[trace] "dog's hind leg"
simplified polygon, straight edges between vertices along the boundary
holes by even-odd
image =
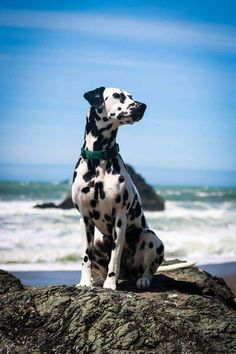
[[[94,226],[90,219],[86,217],[81,215],[80,222],[81,229],[82,247],[83,247],[82,252],[82,264],[81,279],[78,285],[76,286],[91,286],[92,284],[92,264],[91,266],[92,258],[92,248],[94,240]]]
[[[121,214],[117,215],[115,220],[115,224],[113,228],[112,241],[112,247],[110,261],[108,266],[108,270],[107,277],[103,285],[104,288],[109,288],[115,290],[116,288],[116,282],[119,276],[120,269],[120,265],[121,257],[124,245],[126,228],[127,221],[126,216],[125,214]]]
[[[150,286],[152,278],[163,259],[164,255],[164,248],[163,244],[160,239],[156,236],[154,232],[147,230],[140,235],[140,239],[137,245],[136,251],[134,257],[133,271],[132,273],[137,275],[137,280],[136,284],[137,288],[142,289],[147,288]]]

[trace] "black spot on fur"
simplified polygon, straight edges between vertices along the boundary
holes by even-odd
[[[108,140],[108,145],[109,145],[113,142],[115,141],[117,133],[117,129],[112,131],[111,132],[110,136]]]
[[[88,219],[85,215],[84,218],[83,218],[86,226],[87,224],[88,226]]]
[[[90,188],[89,187],[86,187],[82,188],[81,192],[85,193],[85,194],[89,192]]]
[[[81,161],[81,157],[80,157],[75,166],[75,169],[77,169]]]
[[[112,127],[112,123],[108,125],[104,128],[107,130],[111,129]]]
[[[100,218],[100,213],[98,211],[94,210],[93,213],[93,217],[96,221],[97,220]]]
[[[106,122],[110,119],[106,117],[103,117],[103,121]]]
[[[119,164],[118,159],[114,158],[113,160],[112,158],[112,174],[118,174],[120,173],[120,169],[121,169]]]
[[[91,234],[89,233],[87,233],[87,239],[88,243],[91,243],[92,239]]]
[[[120,203],[121,201],[121,196],[119,195],[117,195],[116,200],[115,198],[116,203]]]
[[[140,235],[141,234],[143,230],[141,228],[137,228],[134,226],[130,226],[126,232],[125,238],[126,236],[126,241],[131,248],[139,241]]]
[[[131,215],[133,212],[133,208],[136,200],[135,197],[134,198],[130,207],[129,212]]]
[[[85,256],[84,259],[85,264],[88,260],[88,256]]]
[[[95,200],[98,200],[98,194],[102,200],[103,198],[104,200],[105,196],[104,187],[103,182],[97,182],[95,185],[95,189],[94,196]]]
[[[116,243],[114,241],[112,244],[112,250],[115,250],[116,247]]]
[[[119,182],[122,183],[126,180],[125,179],[123,175],[120,175],[119,178]]]
[[[99,182],[100,184],[99,183],[100,197],[101,199],[105,199],[105,195],[103,182]]]
[[[113,226],[113,225],[109,223],[108,225],[107,223],[107,229],[109,234],[112,234]]]
[[[94,225],[91,224],[89,228],[89,231],[92,233],[90,234],[94,234]]]
[[[74,171],[73,176],[73,183],[76,178],[77,174],[77,173],[78,172]]]
[[[86,249],[86,253],[88,256],[89,260],[93,259],[92,258],[92,250]]]
[[[161,255],[164,249],[164,247],[162,243],[157,249],[156,247],[156,250],[157,254]]]
[[[153,242],[150,242],[149,244],[149,248],[153,248]]]
[[[145,247],[145,241],[143,241],[140,246],[139,249],[139,250],[143,250]]]
[[[142,211],[141,206],[139,202],[138,201],[136,205],[135,216],[136,218],[140,216]]]
[[[108,160],[106,165],[106,169],[107,173],[110,173],[111,171],[111,162],[112,161]]]
[[[126,95],[123,93],[121,93],[120,96],[120,103],[124,104],[122,103],[124,103],[126,99]]]
[[[97,207],[96,206],[97,202],[94,198],[90,203],[93,208]]]
[[[159,266],[162,262],[164,257],[161,255],[159,258]]]
[[[108,275],[108,277],[112,277],[116,275],[115,274],[114,272],[110,272]]]
[[[89,182],[94,176],[95,178],[95,172],[93,171],[90,171],[86,172],[83,176],[83,178],[85,182]]]
[[[146,220],[144,215],[142,215],[141,221],[143,229],[144,228],[146,227]]]
[[[123,220],[119,219],[117,225],[119,228],[122,226],[122,221]]]
[[[111,221],[111,217],[109,215],[105,214],[104,217],[106,221]]]
[[[114,208],[112,208],[112,216],[114,216],[116,211],[116,209]]]
[[[128,193],[127,189],[125,189],[123,197],[123,202],[124,206],[125,204],[128,199],[129,194]]]

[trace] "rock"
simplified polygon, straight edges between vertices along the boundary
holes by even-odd
[[[164,200],[161,196],[157,194],[153,188],[149,185],[146,182],[142,176],[136,173],[134,169],[129,165],[126,165],[128,171],[131,176],[131,177],[139,192],[142,200],[142,204],[144,209],[150,211],[163,211],[165,207],[164,204]],[[36,208],[42,208],[40,209],[52,208],[69,209],[74,208],[73,202],[72,201],[70,193],[65,200],[61,203],[57,205],[53,203],[49,203],[39,204],[34,207]]]
[[[171,353],[175,354],[186,353],[235,353],[236,343],[236,308],[233,295],[223,280],[209,275],[195,267],[173,271],[156,275],[150,291],[137,291],[133,285],[126,282],[120,283],[117,291],[107,290],[100,288],[78,288],[71,286],[53,286],[42,288],[28,288],[21,286],[14,286],[20,282],[7,272],[2,272],[0,277],[1,287],[11,283],[14,287],[0,295],[0,338],[1,348],[0,353],[89,353],[162,353]]]
[[[127,164],[126,166],[129,173],[140,194],[142,201],[143,208],[146,210],[153,211],[163,211],[165,207],[164,204],[164,200],[161,196],[157,194],[153,188],[148,184],[147,183],[142,176],[137,173],[136,172],[133,168],[133,167]]]
[[[34,208],[38,208],[42,209],[53,208],[66,209],[70,209],[74,208],[74,207],[71,196],[69,195],[63,202],[57,205],[51,202],[49,203],[38,204],[34,206]]]

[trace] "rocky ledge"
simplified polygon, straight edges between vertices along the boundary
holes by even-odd
[[[42,288],[31,288],[23,286],[17,278],[4,271],[0,271],[0,339],[1,353],[55,353],[59,354],[72,353],[171,353],[175,354],[182,353],[235,353],[236,343],[236,309],[234,296],[223,280],[209,275],[196,267],[166,272],[155,276],[151,290],[147,291],[138,291],[130,284],[124,282],[119,284],[117,291],[105,290],[101,288],[77,288],[73,286],[53,286]]]
[[[130,175],[140,194],[142,200],[142,204],[144,209],[150,211],[163,211],[165,207],[163,198],[155,192],[155,190],[148,184],[147,183],[142,176],[135,172],[135,170],[130,165],[126,165],[128,171]],[[73,201],[72,203],[71,195],[67,195],[69,196],[63,201],[59,204],[57,205],[53,203],[49,203],[39,204],[34,207],[44,209],[48,208],[52,208],[69,209],[74,208]]]

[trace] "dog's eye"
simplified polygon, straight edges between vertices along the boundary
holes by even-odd
[[[115,93],[114,92],[113,97],[119,99],[120,98],[120,94],[119,93]]]

